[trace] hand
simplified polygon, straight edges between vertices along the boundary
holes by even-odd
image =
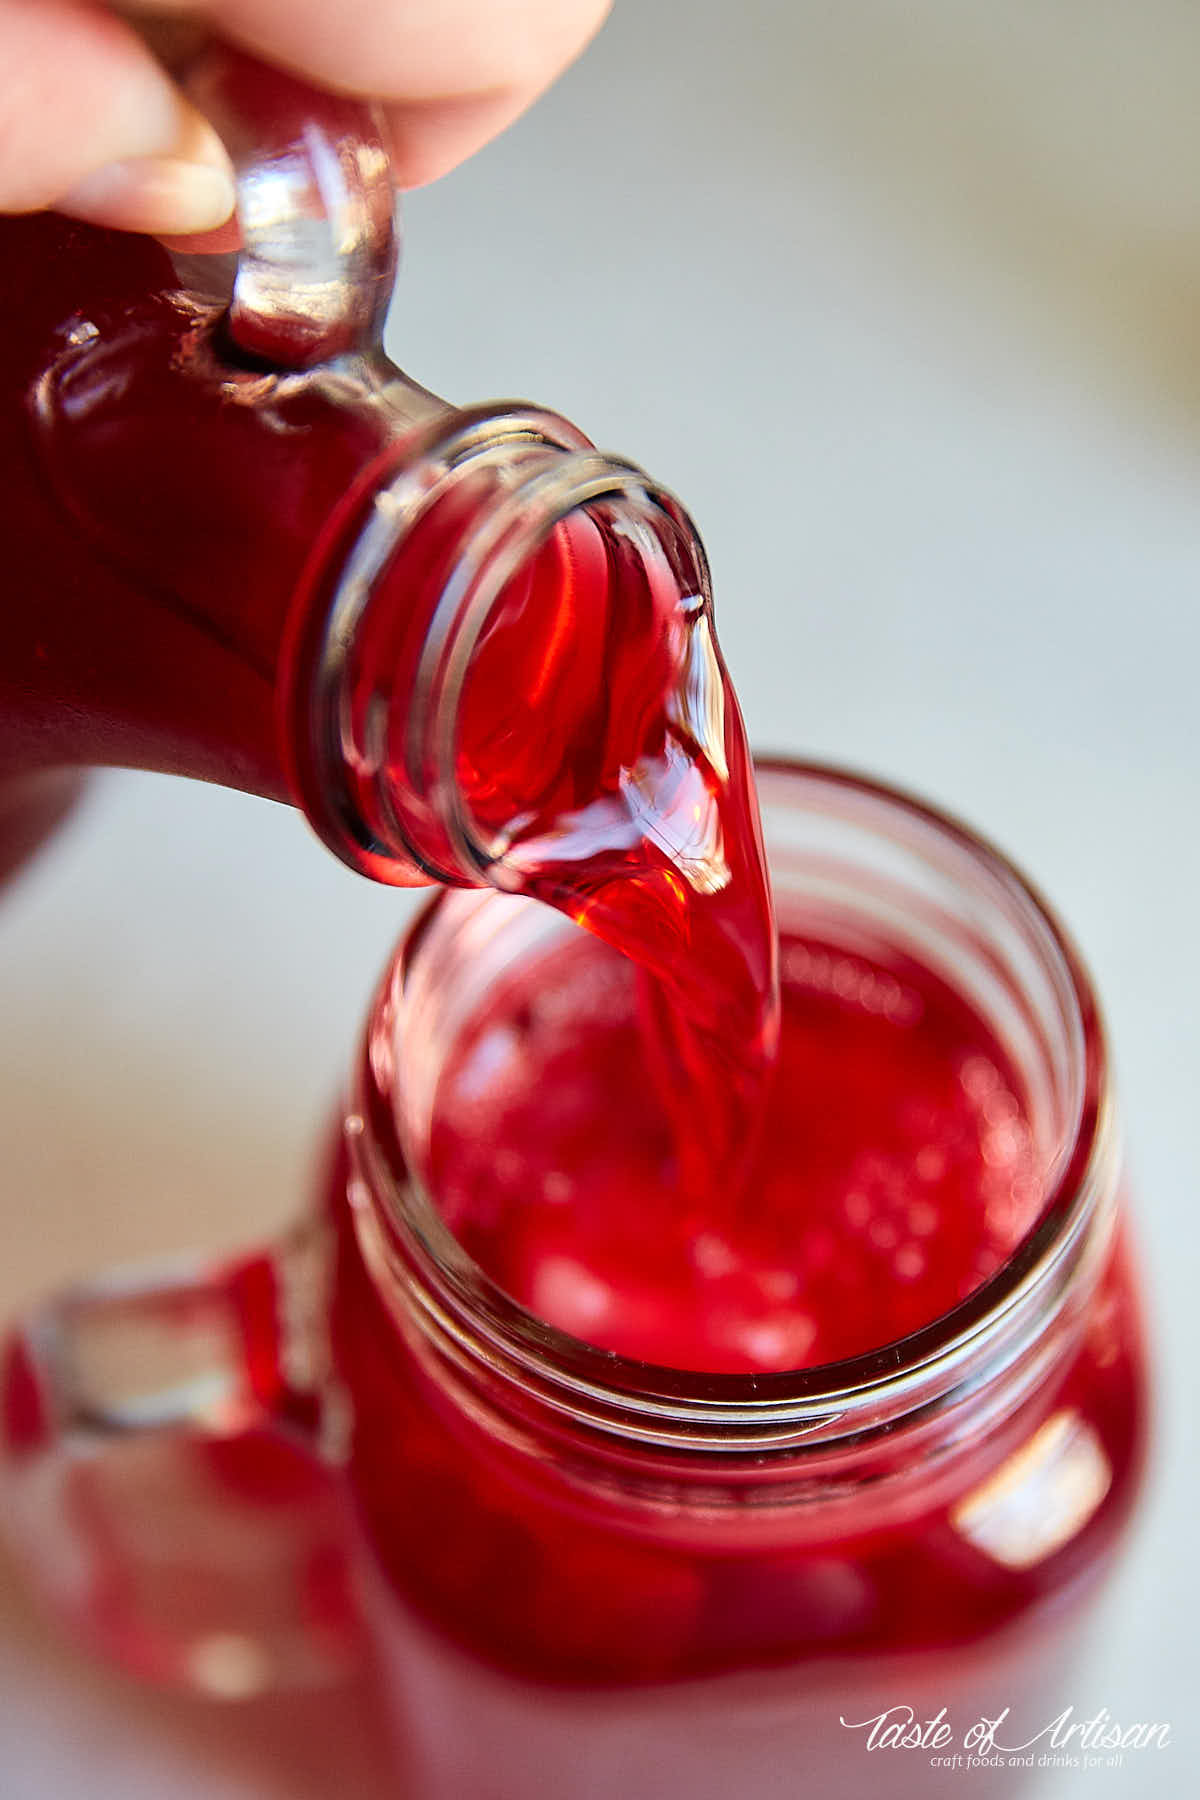
[[[512,122],[581,50],[608,11],[608,0],[149,0],[126,0],[122,12],[141,16],[147,36],[169,45],[173,34],[195,35],[210,30],[327,88],[382,100],[388,117],[397,185],[422,185],[453,167]],[[228,159],[212,128],[178,90],[138,29],[101,0],[0,0],[0,213],[55,208],[96,223],[166,235],[213,231],[228,219],[235,201]]]

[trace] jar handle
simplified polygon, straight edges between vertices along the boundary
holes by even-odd
[[[371,349],[378,345],[399,259],[395,195],[381,109],[367,102],[317,91],[295,77],[225,45],[212,45],[188,68],[183,85],[220,134],[233,160],[237,191],[237,214],[242,242],[227,320],[228,335],[241,351],[276,367],[301,370],[344,354]]]
[[[324,1290],[329,1258],[325,1229],[309,1223],[276,1246],[226,1263],[104,1276],[45,1303],[8,1335],[0,1368],[0,1517],[12,1550],[32,1581],[75,1638],[143,1677],[229,1699],[339,1678],[358,1663],[362,1638],[352,1589],[350,1508],[329,1442],[337,1400],[324,1366]]]

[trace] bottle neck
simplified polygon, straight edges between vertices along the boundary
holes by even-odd
[[[290,749],[290,780],[318,834],[345,860],[382,881],[403,880],[410,865],[441,884],[519,885],[504,863],[515,832],[557,823],[551,801],[565,770],[594,755],[594,740],[615,728],[605,713],[603,633],[645,630],[633,593],[642,564],[661,557],[676,581],[668,605],[686,594],[706,605],[708,581],[702,550],[680,508],[631,464],[598,453],[576,428],[556,415],[517,404],[439,414],[390,446],[331,519],[300,583],[286,659],[282,740]],[[578,683],[581,627],[596,634],[585,679]],[[633,767],[642,745],[622,744],[614,766]],[[514,725],[506,709],[525,703]]]

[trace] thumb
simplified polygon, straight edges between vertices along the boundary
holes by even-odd
[[[235,197],[228,157],[211,126],[177,90],[135,31],[108,11],[79,0],[0,0],[0,212],[25,212],[52,206],[82,219],[123,229],[181,234],[214,229],[230,217]]]

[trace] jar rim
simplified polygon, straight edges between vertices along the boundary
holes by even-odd
[[[352,1149],[374,1205],[356,1207],[369,1264],[400,1281],[425,1330],[460,1366],[478,1356],[556,1410],[601,1430],[653,1444],[759,1451],[847,1438],[911,1415],[1011,1364],[1046,1330],[1047,1321],[1061,1308],[1086,1248],[1107,1242],[1115,1204],[1116,1133],[1106,1035],[1090,978],[1069,935],[1040,893],[1005,854],[957,817],[901,788],[841,767],[779,756],[757,756],[754,765],[760,777],[799,778],[898,810],[964,852],[1020,903],[1058,959],[1074,1009],[1079,1060],[1078,1102],[1036,1218],[1000,1268],[962,1301],[910,1334],[854,1356],[797,1370],[754,1374],[696,1371],[656,1365],[602,1349],[541,1320],[492,1281],[453,1237],[419,1178],[409,1170],[386,1093],[363,1094],[352,1121]],[[419,912],[385,978],[367,1035],[366,1080],[371,1083],[371,1042],[383,1017],[393,1030],[395,1003],[432,920],[450,897],[441,893]],[[485,892],[454,897],[484,904],[497,896]]]

